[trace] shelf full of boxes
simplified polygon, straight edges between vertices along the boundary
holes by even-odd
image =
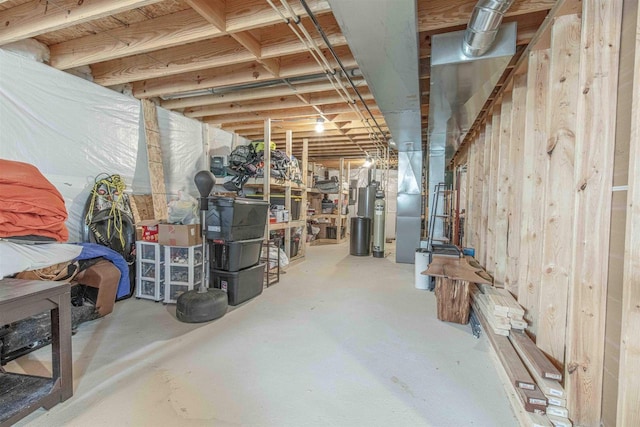
[[[340,166],[337,172],[336,192],[327,193],[314,187],[307,190],[309,202],[309,206],[307,212],[307,218],[313,229],[314,227],[320,229],[312,243],[313,244],[342,243],[347,240],[348,232],[348,210],[349,190],[344,188],[344,182],[350,171],[345,172],[344,159],[340,159]],[[317,177],[321,167],[314,164],[311,171],[313,176]],[[347,169],[351,169],[348,164]]]
[[[252,179],[246,183],[244,187],[262,189],[260,193],[255,194],[254,197],[261,197],[270,203],[271,209],[268,225],[268,238],[280,243],[289,260],[290,264],[304,260],[305,255],[306,227],[306,204],[307,194],[306,175],[300,172],[296,174],[292,171],[289,175],[292,179],[283,180],[271,178],[269,171],[265,169],[263,179]],[[286,155],[291,159],[292,151],[293,135],[292,131],[286,131]],[[308,140],[304,138],[303,143],[303,156],[300,170],[304,171],[307,167]],[[269,156],[265,152],[265,163],[270,162]]]

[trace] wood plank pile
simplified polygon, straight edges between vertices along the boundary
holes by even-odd
[[[524,425],[537,426],[572,427],[566,405],[565,392],[561,384],[562,374],[535,344],[523,329],[526,323],[522,318],[524,311],[513,297],[507,291],[480,284],[476,286],[472,284],[470,289],[473,308],[494,349],[506,376],[506,381],[509,385],[508,393],[513,403],[525,411],[521,419]]]
[[[495,288],[491,285],[479,283],[477,286],[471,286],[470,291],[473,309],[477,312],[481,312],[486,319],[488,324],[493,332],[499,335],[508,336],[510,329],[523,330],[528,326],[524,318],[524,310],[507,290]]]

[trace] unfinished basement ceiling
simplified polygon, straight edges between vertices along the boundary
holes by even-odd
[[[118,90],[131,91],[134,97],[155,99],[162,106],[252,139],[262,139],[265,118],[272,118],[272,140],[284,149],[285,130],[293,130],[294,154],[301,157],[302,138],[309,138],[309,156],[312,161],[326,161],[339,158],[363,158],[365,153],[386,147],[390,130],[363,76],[372,73],[361,68],[354,58],[326,0],[286,0],[98,0],[79,2],[75,0],[0,0],[0,45],[33,38],[49,47],[51,66],[66,71],[89,67],[95,83]],[[424,142],[428,123],[430,40],[432,35],[465,29],[476,0],[417,0],[417,19],[419,45],[421,122]],[[516,0],[505,16],[504,22],[518,22],[517,44],[522,47],[529,41],[556,0]],[[319,118],[324,119],[325,131],[320,135],[313,130]],[[305,3],[313,18],[305,11]]]

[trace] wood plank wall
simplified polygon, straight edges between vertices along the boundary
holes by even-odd
[[[622,2],[602,0],[567,0],[554,10],[553,20],[517,67],[499,101],[476,130],[467,152],[454,167],[467,164],[466,244],[475,248],[477,258],[494,277],[496,286],[508,288],[525,308],[530,333],[538,346],[564,370],[567,398],[571,419],[578,426],[599,426],[602,420],[604,344],[612,190],[622,7]],[[625,378],[625,385],[619,387],[618,420],[630,420],[625,425],[640,425],[637,397],[640,393],[638,369],[639,341],[631,331],[640,329],[639,293],[640,265],[638,261],[640,201],[634,200],[635,215],[628,217],[624,304],[620,378]],[[634,108],[635,142],[630,169],[630,197],[637,196],[640,170],[637,123],[640,101],[640,59],[636,58],[636,74]]]
[[[618,425],[623,426],[640,425],[640,407],[638,403],[640,394],[640,347],[640,314],[640,87],[640,12],[637,17],[635,37],[636,41],[635,52],[634,85],[631,115],[631,130],[629,150],[629,157],[626,224],[626,236],[624,256],[624,275],[622,289],[622,323],[621,328],[617,420]]]

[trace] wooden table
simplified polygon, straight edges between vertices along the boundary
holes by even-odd
[[[0,373],[0,427],[12,425],[30,413],[41,407],[48,409],[73,396],[72,374],[70,284],[48,281],[4,279],[0,281],[0,326],[4,325],[47,311],[51,311],[52,367],[52,378],[13,373]]]

